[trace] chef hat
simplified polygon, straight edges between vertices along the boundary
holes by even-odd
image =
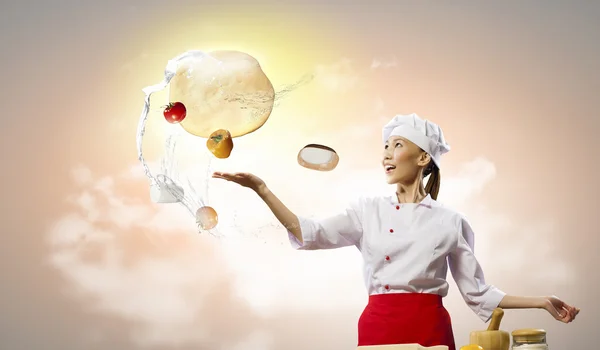
[[[383,127],[383,140],[384,144],[391,136],[400,136],[414,143],[430,155],[435,165],[440,169],[440,161],[442,155],[450,151],[450,147],[445,141],[442,130],[438,125],[429,121],[421,119],[417,114],[413,113],[408,115],[396,115],[388,124]]]

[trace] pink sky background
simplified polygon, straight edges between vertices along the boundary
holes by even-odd
[[[594,348],[597,327],[598,199],[596,138],[600,121],[597,104],[600,82],[599,5],[590,2],[512,1],[492,4],[372,1],[364,3],[293,1],[252,5],[223,1],[218,7],[201,1],[106,1],[100,2],[14,2],[1,5],[0,18],[4,85],[0,88],[3,108],[2,146],[3,172],[0,325],[0,350],[154,349],[159,350],[223,349],[248,350],[352,349],[356,342],[356,322],[367,300],[362,280],[360,255],[353,248],[315,252],[295,252],[288,246],[286,234],[259,199],[248,190],[214,180],[208,181],[208,203],[220,213],[219,229],[228,238],[219,240],[195,232],[194,220],[180,205],[152,205],[136,154],[135,135],[143,100],[142,88],[160,82],[166,62],[186,50],[222,48],[247,51],[258,59],[277,90],[309,73],[315,78],[283,99],[261,130],[236,140],[235,150],[230,159],[208,163],[201,152],[187,161],[202,171],[188,174],[202,191],[206,170],[249,171],[260,176],[296,214],[319,217],[331,214],[359,195],[389,194],[380,165],[382,125],[396,114],[416,113],[442,125],[452,149],[443,162],[441,201],[467,214],[476,232],[476,251],[489,281],[512,295],[554,294],[583,309],[575,322],[565,326],[540,310],[506,311],[501,329],[545,328],[551,348]],[[308,143],[325,143],[340,153],[340,166],[331,173],[312,172],[296,164],[297,151]],[[458,345],[467,344],[469,331],[486,328],[463,302],[453,282],[445,303],[452,316]],[[149,140],[160,141],[162,121],[156,115],[149,128]],[[147,153],[151,161],[159,161],[160,152]],[[204,142],[190,140],[187,149]]]

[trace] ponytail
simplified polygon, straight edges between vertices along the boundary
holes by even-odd
[[[432,162],[425,173],[424,172],[425,176],[429,175],[429,178],[425,187],[425,192],[429,194],[432,199],[436,200],[439,192],[441,181],[441,177],[439,168]]]

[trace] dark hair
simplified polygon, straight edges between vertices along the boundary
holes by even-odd
[[[431,160],[429,164],[425,169],[423,174],[426,178],[429,174],[429,178],[425,187],[425,192],[429,194],[432,199],[436,200],[439,192],[441,181],[441,176],[439,168]]]

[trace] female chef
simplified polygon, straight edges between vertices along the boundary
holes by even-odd
[[[445,345],[454,350],[455,345],[450,317],[441,300],[447,295],[449,286],[446,280],[448,266],[467,305],[486,323],[495,308],[543,308],[558,320],[566,323],[573,321],[580,310],[554,297],[530,297],[510,296],[494,286],[486,283],[480,266],[474,255],[474,234],[466,218],[436,201],[440,183],[440,157],[450,149],[439,126],[412,114],[395,116],[383,129],[384,150],[382,163],[388,183],[397,185],[396,193],[390,197],[362,198],[352,204],[344,213],[318,221],[295,215],[270,191],[261,179],[249,173],[214,173],[213,177],[228,180],[252,189],[261,197],[288,232],[291,243],[295,248],[305,250],[330,249],[354,245],[359,249],[364,260],[364,274],[369,296],[369,301],[358,322],[358,346],[417,343],[423,346]],[[428,175],[427,185],[422,184]]]

